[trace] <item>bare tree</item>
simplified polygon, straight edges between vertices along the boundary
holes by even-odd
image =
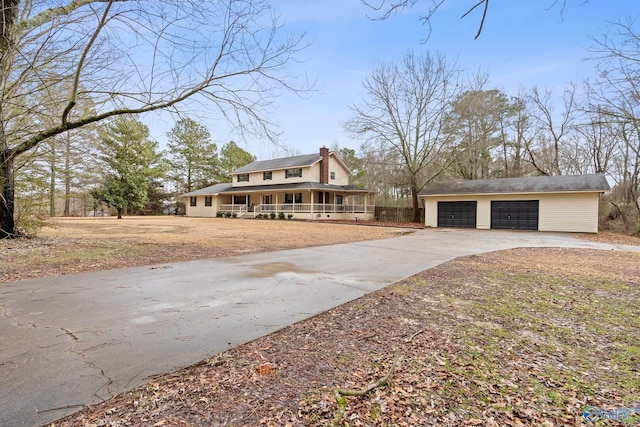
[[[515,110],[508,97],[500,91],[495,89],[489,90],[482,89],[483,83],[475,88],[464,92],[454,101],[452,110],[448,117],[448,130],[455,142],[453,149],[456,154],[452,169],[456,175],[464,179],[487,179],[494,175],[494,161],[501,156],[499,151],[506,152],[506,132],[504,128],[509,120],[513,118]]]
[[[398,63],[381,64],[364,80],[363,86],[365,93],[359,105],[352,106],[353,117],[345,123],[345,129],[353,135],[380,144],[382,152],[388,150],[396,153],[402,163],[410,189],[415,222],[420,222],[418,198],[418,193],[429,183],[438,177],[450,162],[447,136],[444,131],[445,119],[452,102],[460,93],[459,72],[442,54],[417,56],[408,52]]]
[[[617,131],[617,139],[620,143],[614,161],[619,186],[624,189],[624,201],[632,204],[640,215],[640,33],[637,29],[637,20],[620,20],[610,26],[608,33],[595,40],[595,45],[590,49],[593,59],[597,61],[598,78],[590,87],[591,111],[604,123],[612,124]]]
[[[530,145],[534,132],[533,133],[532,119],[527,104],[521,92],[519,95],[510,99],[510,116],[504,117],[500,125],[501,139],[500,159],[495,161],[502,164],[497,175],[501,177],[517,177],[522,176],[530,172],[526,158],[526,147]]]
[[[381,14],[374,19],[386,19],[393,15],[401,12],[408,7],[412,7],[417,4],[420,0],[381,0],[375,1],[365,0],[361,0],[363,4]],[[479,13],[479,20],[478,29],[474,38],[478,39],[482,33],[489,10],[489,0],[470,0],[464,8],[460,18],[465,18],[475,12]],[[428,9],[427,13],[420,18],[423,24],[429,26],[429,33],[431,30],[430,22],[436,14],[448,0],[431,0],[428,2],[425,0],[420,3],[430,3]],[[550,6],[553,6],[560,3],[562,12],[566,6],[568,0],[552,0]],[[589,2],[589,0],[578,0],[583,4]]]
[[[579,155],[574,158],[570,159],[574,165],[575,173],[609,173],[613,165],[613,159],[617,155],[618,143],[621,138],[615,124],[609,122],[608,118],[600,112],[589,112],[582,123],[577,124],[576,128],[577,134],[575,140],[576,147],[574,151]]]
[[[143,113],[161,109],[174,109],[182,102],[192,98],[206,104],[208,109],[214,109],[237,126],[275,139],[273,127],[266,112],[277,90],[295,90],[286,79],[286,66],[301,45],[301,37],[283,36],[281,28],[265,0],[225,0],[210,2],[191,0],[60,0],[54,6],[50,0],[3,0],[0,20],[0,157],[0,238],[15,235],[14,208],[16,158],[33,150],[44,141],[68,131],[118,115]],[[57,102],[64,107],[53,124],[48,125],[39,108],[42,99],[59,94]],[[91,98],[96,111],[79,110],[78,101],[82,97]]]
[[[530,92],[529,99],[533,108],[533,116],[537,124],[538,131],[536,137],[527,145],[527,152],[530,161],[539,174],[546,175],[562,175],[565,171],[562,164],[563,158],[563,144],[568,144],[568,140],[575,127],[575,117],[577,112],[576,89],[575,85],[570,85],[563,93],[561,99],[562,107],[558,113],[554,107],[554,101],[551,90],[545,90],[542,94],[536,87]]]

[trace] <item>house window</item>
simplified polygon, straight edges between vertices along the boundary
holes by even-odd
[[[212,196],[205,196],[205,206],[207,207],[211,207],[212,205]]]
[[[263,172],[263,180],[272,180],[272,171],[267,171],[269,172]]]
[[[285,178],[300,177],[302,177],[302,169],[300,168],[296,168],[298,169],[289,169],[285,170]]]
[[[197,197],[195,196],[190,196],[190,206],[193,207],[197,206]]]
[[[302,193],[285,193],[285,203],[302,203]]]
[[[272,195],[264,195],[263,198],[263,204],[272,204],[273,202]]]
[[[237,177],[237,182],[249,182],[249,174],[247,173],[245,174],[238,174]]]
[[[335,180],[335,173],[336,172],[332,171],[330,173],[330,178],[331,180]]]
[[[328,192],[319,192],[318,195],[318,203],[330,203],[330,193]]]
[[[234,204],[237,204],[242,205],[247,203],[247,196],[245,195],[238,195],[234,196]]]
[[[340,205],[344,204],[343,203],[343,196],[338,194],[336,194],[335,197],[335,204]]]

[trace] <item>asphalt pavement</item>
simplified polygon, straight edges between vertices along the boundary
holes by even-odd
[[[456,257],[516,247],[570,247],[640,251],[640,247],[600,244],[578,239],[570,234],[527,232],[434,229],[418,231],[398,238],[246,255],[208,260],[175,263],[22,281],[0,284],[0,427],[42,425],[79,410],[85,405],[99,402],[144,383],[149,377],[173,371],[327,310]]]

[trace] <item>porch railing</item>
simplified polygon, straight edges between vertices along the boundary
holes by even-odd
[[[274,212],[275,213],[281,212],[288,213],[370,213],[374,212],[375,206],[355,205],[333,204],[290,203],[286,203],[284,204],[264,204],[256,206],[254,210],[254,215]]]
[[[248,208],[246,205],[232,204],[221,204],[219,209],[223,212],[234,212],[238,214],[239,215],[243,214],[247,212]]]

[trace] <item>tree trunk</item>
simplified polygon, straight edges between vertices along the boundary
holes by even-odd
[[[415,184],[412,184],[411,187],[412,206],[413,210],[413,222],[416,223],[421,223],[418,194],[418,192],[417,188]]]
[[[50,177],[49,188],[49,215],[54,218],[56,214],[55,205],[55,182],[56,178],[55,155],[55,149],[52,142],[52,152],[50,162]]]
[[[116,208],[117,210],[117,219],[122,219],[122,208]]]
[[[2,188],[2,192],[0,196],[0,239],[11,238],[16,236],[14,216],[14,205],[15,195],[13,169],[13,157],[7,157],[6,153],[0,153],[0,185]]]
[[[71,145],[70,138],[69,134],[65,134],[65,143],[65,158],[64,181],[65,188],[64,211],[64,216],[70,216],[70,204],[71,182],[71,167],[70,163],[71,149]]]

